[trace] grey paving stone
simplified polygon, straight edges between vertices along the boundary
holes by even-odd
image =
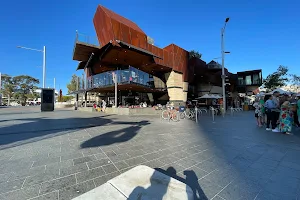
[[[146,154],[146,152],[142,150],[131,150],[126,153],[131,157],[135,157],[140,156]]]
[[[10,173],[0,174],[0,183],[8,181],[10,177],[14,175],[12,172]]]
[[[97,160],[89,162],[87,162],[87,164],[90,170],[91,169],[95,168],[106,165],[111,164],[111,162],[108,158],[104,158],[104,159]]]
[[[110,157],[108,158],[114,162],[117,162],[131,158],[128,154],[124,153],[125,154],[120,154],[116,155],[116,154],[112,156],[108,156]]]
[[[43,194],[51,192],[68,186],[76,184],[76,180],[75,175],[72,175],[68,176],[57,179],[51,181],[45,182],[41,184],[40,193],[41,194]]]
[[[231,183],[218,194],[221,197],[225,199],[254,199],[259,193],[262,187],[263,186],[255,182],[248,180],[236,180]]]
[[[49,164],[57,162],[60,162],[60,157],[41,157],[37,159],[35,159],[33,164],[32,167],[35,167]]]
[[[80,158],[73,159],[74,165],[75,165],[91,161],[96,160],[96,157],[93,155],[89,156],[88,156]]]
[[[52,192],[51,192],[47,194],[41,195],[32,199],[29,200],[59,200],[59,193],[58,191],[54,191]]]
[[[165,165],[165,164],[158,160],[153,160],[143,163],[143,165],[153,168],[159,168]]]
[[[144,157],[145,159],[151,161],[149,160],[154,160],[158,158],[164,156],[159,152],[155,152],[151,153],[143,155],[143,159]]]
[[[222,187],[220,187],[214,183],[206,179],[202,179],[197,181],[196,180],[192,178],[186,177],[187,181],[187,184],[191,187],[193,191],[197,191],[197,192],[194,196],[194,199],[211,199],[217,195],[222,189]],[[196,198],[199,194],[200,198]],[[198,195],[195,195],[197,194],[198,192]],[[190,179],[192,180],[189,180]]]
[[[101,176],[105,175],[105,172],[102,167],[97,167],[99,168],[95,168],[87,171],[83,171],[76,174],[77,181],[78,183],[93,179]]]
[[[24,186],[26,187],[42,183],[59,177],[59,172],[58,170],[56,171],[52,171],[45,173],[43,173],[32,176],[27,177],[25,180]]]
[[[16,190],[21,188],[23,184],[25,179],[16,179],[18,180],[7,181],[9,182],[4,182],[0,183],[0,194],[2,193],[9,192],[13,190]]]
[[[112,179],[121,174],[118,172],[112,172],[114,173],[107,174],[100,177],[94,179],[94,180],[96,187],[97,187],[107,182],[107,181]]]
[[[98,160],[106,158],[109,158],[103,153],[99,153],[95,154],[95,155]]]
[[[18,171],[15,172],[10,178],[10,180],[25,178],[28,176],[32,176],[40,174],[43,174],[44,173],[46,169],[45,170],[45,166],[37,166],[39,167],[35,167],[30,169],[26,169]]]
[[[129,167],[129,165],[124,161],[119,161],[121,162],[116,162],[114,163],[115,165],[118,169],[119,170],[121,170]]]
[[[66,161],[51,163],[46,165],[46,170],[51,170],[65,168],[72,167],[73,165],[73,161],[71,160],[64,160]]]
[[[102,166],[102,167],[106,174],[107,174],[118,171],[118,169],[114,166],[116,165],[110,164],[106,165]]]
[[[35,185],[33,186],[27,187],[20,189],[5,193],[0,195],[0,200],[10,200],[27,199],[32,198],[38,196],[39,192],[40,185]]]
[[[82,158],[83,156],[83,154],[82,153],[77,151],[71,152],[67,150],[65,151],[63,151],[62,154],[59,154],[61,158],[61,161],[64,161],[72,159]]]
[[[216,196],[211,200],[226,200],[221,197],[217,195],[218,196]]]
[[[296,199],[295,196],[291,195],[293,196],[289,195],[281,195],[275,194],[277,195],[264,191],[264,190],[260,192],[255,199],[256,200],[284,200],[282,199],[287,200],[294,200]]]
[[[87,171],[88,169],[87,165],[86,163],[83,163],[69,167],[63,168],[60,169],[60,175],[61,177],[70,175],[76,173],[84,171]]]
[[[147,161],[146,159],[141,156],[139,157],[137,157],[125,160],[126,163],[130,166],[135,166]]]
[[[62,200],[70,200],[93,189],[95,188],[94,182],[92,181],[88,181],[74,185],[63,188],[59,190],[59,199]]]
[[[273,174],[271,177],[269,182],[264,186],[265,191],[269,192],[273,194],[285,195],[289,195],[294,194],[295,197],[298,191],[298,188],[300,181],[299,179],[292,177],[288,177],[284,175],[286,174]]]

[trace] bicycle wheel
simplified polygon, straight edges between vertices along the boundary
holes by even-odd
[[[177,122],[179,121],[179,112],[173,112],[171,115],[171,117],[172,121]]]
[[[185,115],[186,117],[185,112],[180,112],[179,115],[180,119],[185,119]]]
[[[195,116],[194,111],[189,111],[189,114],[188,112],[187,116],[189,119],[194,117]]]
[[[162,110],[162,118],[165,120],[169,120],[170,118],[169,111],[168,110],[164,110],[163,112]]]

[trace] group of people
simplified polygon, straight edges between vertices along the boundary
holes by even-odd
[[[287,134],[291,134],[293,126],[299,126],[300,120],[300,99],[294,95],[292,96],[285,94],[281,95],[276,91],[271,95],[266,94],[264,98],[257,98],[253,105],[255,108],[255,115],[257,122],[257,126],[262,127],[265,123],[267,131],[279,132]]]

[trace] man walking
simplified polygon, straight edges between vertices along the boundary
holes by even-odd
[[[279,130],[275,127],[277,127],[278,119],[279,121],[280,109],[279,97],[280,93],[277,91],[276,90],[273,94],[273,96],[272,100],[274,104],[274,107],[276,108],[271,109],[271,120],[272,128],[272,132],[279,132]]]

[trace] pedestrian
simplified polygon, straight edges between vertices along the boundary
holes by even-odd
[[[261,97],[259,101],[259,104],[261,104],[261,113],[262,111],[261,123],[263,126],[266,122],[266,118],[265,120],[266,117],[265,110],[264,104],[265,106],[265,100]]]
[[[285,100],[281,106],[281,110],[280,114],[278,130],[283,133],[287,134],[291,134],[292,129],[293,125],[293,113],[291,104],[288,100],[288,96],[286,94],[284,98]]]
[[[277,127],[278,122],[280,113],[280,106],[279,99],[280,93],[277,91],[276,90],[273,94],[272,100],[274,105],[274,108],[272,108],[271,113],[272,132],[279,132],[278,128]]]
[[[259,103],[259,99],[256,99],[254,104],[253,105],[255,109],[255,116],[257,123],[258,126],[261,127],[262,127],[261,120],[262,122],[262,108],[263,106]]]
[[[270,126],[270,125],[272,118],[272,109],[276,108],[275,107],[274,102],[272,100],[272,95],[266,95],[264,101],[265,99],[265,105],[264,105],[266,117],[267,117],[266,124],[266,130],[269,131],[273,129],[269,128],[273,126]]]
[[[105,112],[106,107],[106,103],[105,100],[102,100],[102,112]]]

